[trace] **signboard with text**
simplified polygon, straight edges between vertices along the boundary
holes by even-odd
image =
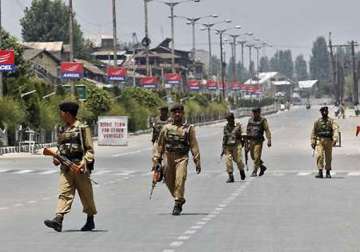
[[[218,84],[216,80],[208,80],[207,82],[207,86],[208,90],[217,90],[217,88]]]
[[[166,74],[165,75],[165,86],[166,88],[170,88],[175,85],[179,85],[180,84],[182,79],[180,74],[176,73],[168,73]]]
[[[110,81],[124,81],[127,75],[127,69],[123,67],[115,67],[111,66],[107,68],[107,76]]]
[[[14,50],[0,50],[0,72],[13,72],[16,70],[15,61],[15,55]]]
[[[105,146],[124,146],[128,144],[128,116],[103,116],[98,118],[98,145]]]
[[[159,86],[160,82],[160,81],[157,77],[153,76],[145,76],[140,79],[140,85],[145,88],[157,88]]]
[[[188,88],[191,90],[199,90],[200,88],[199,81],[197,80],[191,79],[193,80],[188,80],[187,83]]]
[[[84,73],[84,69],[83,64],[75,62],[62,62],[60,67],[61,77],[63,79],[80,79],[83,77]]]

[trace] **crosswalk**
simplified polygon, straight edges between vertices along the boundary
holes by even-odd
[[[103,170],[98,170],[92,173],[92,176],[107,176],[107,175],[124,177],[135,176],[148,176],[152,173],[148,171],[135,171],[119,169],[101,169]],[[55,169],[47,170],[42,170],[20,169],[0,169],[0,177],[5,174],[10,175],[19,175],[23,176],[30,175],[55,175],[59,174],[59,170]],[[293,176],[304,177],[313,176],[317,173],[316,171],[306,170],[301,171],[291,170],[274,170],[266,172],[265,177],[268,176],[274,177]],[[336,171],[331,171],[331,175],[334,177],[338,176],[341,177],[360,177],[360,170],[338,170]],[[225,171],[213,170],[205,171],[202,173],[209,176],[226,176]],[[193,171],[189,171],[190,175],[196,173]],[[249,176],[251,172],[247,172]]]

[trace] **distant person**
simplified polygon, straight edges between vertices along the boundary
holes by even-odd
[[[247,135],[250,141],[250,151],[251,157],[254,162],[254,169],[251,176],[256,178],[259,167],[260,169],[259,176],[263,175],[268,168],[262,164],[264,163],[261,158],[262,154],[263,142],[265,141],[264,134],[265,133],[267,140],[267,146],[270,148],[272,145],[271,138],[271,134],[267,120],[267,119],[261,116],[261,108],[256,108],[252,110],[253,114],[249,120],[247,126]]]
[[[228,123],[224,126],[223,135],[222,152],[221,156],[225,155],[226,170],[228,174],[228,179],[226,183],[234,183],[233,166],[233,162],[235,162],[240,173],[241,180],[244,180],[246,176],[245,175],[244,164],[242,160],[242,131],[240,123],[235,123],[235,118],[233,113],[229,113],[226,117]]]
[[[338,139],[339,126],[335,122],[333,119],[329,118],[328,113],[328,106],[324,106],[320,108],[321,115],[322,117],[315,122],[312,130],[311,137],[311,146],[315,151],[317,167],[318,169],[318,174],[314,177],[319,178],[323,178],[324,160],[325,162],[326,178],[331,178],[331,174],[330,172],[332,168],[331,164],[332,160],[332,148],[335,146]]]

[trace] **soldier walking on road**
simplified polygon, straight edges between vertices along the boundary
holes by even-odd
[[[189,159],[188,153],[191,151],[196,168],[197,175],[201,172],[200,155],[198,144],[195,133],[195,130],[193,126],[184,122],[184,109],[183,105],[174,105],[171,109],[171,113],[173,122],[165,125],[161,131],[158,141],[158,147],[153,157],[153,166],[154,168],[161,163],[163,155],[164,153],[167,160],[167,164],[165,176],[165,182],[171,194],[175,200],[175,204],[173,210],[172,215],[180,215],[182,211],[182,207],[185,202],[184,194],[186,177],[187,177],[187,167]]]
[[[233,113],[229,113],[226,118],[228,122],[224,127],[224,131],[222,147],[222,152],[221,156],[225,155],[226,169],[229,177],[226,183],[234,183],[233,168],[233,161],[236,163],[240,173],[241,179],[242,180],[246,179],[245,178],[244,164],[242,160],[242,132],[240,123],[235,124],[235,119]]]
[[[169,123],[169,117],[168,112],[169,114],[168,107],[166,106],[160,108],[160,116],[154,120],[152,127],[153,127],[152,136],[153,150],[153,152],[154,154],[157,147],[158,138],[163,127],[168,123]]]
[[[78,111],[79,105],[73,102],[64,102],[59,105],[60,112],[60,116],[65,125],[64,129],[58,134],[58,154],[68,159],[80,167],[80,171],[76,172],[67,168],[63,165],[60,166],[59,193],[55,219],[49,220],[45,220],[44,224],[49,227],[61,233],[64,215],[70,212],[75,195],[75,191],[77,190],[83,207],[83,212],[87,214],[87,221],[80,231],[90,231],[95,228],[94,219],[94,215],[97,213],[93,196],[93,190],[90,178],[90,175],[94,160],[94,151],[92,139],[89,127],[77,120],[76,116]],[[60,161],[54,158],[53,162],[56,166],[60,165]]]
[[[247,136],[249,140],[251,157],[254,162],[254,169],[251,176],[256,178],[258,169],[260,168],[259,176],[263,176],[267,168],[262,164],[264,163],[261,159],[263,143],[265,141],[264,134],[265,133],[267,140],[267,147],[271,147],[272,143],[271,142],[271,133],[268,124],[267,120],[261,116],[261,108],[256,108],[252,110],[253,114],[249,120],[247,126]]]
[[[320,110],[322,117],[315,122],[312,130],[311,137],[311,146],[315,151],[316,155],[316,159],[318,170],[318,174],[314,177],[319,178],[323,178],[324,158],[325,160],[326,178],[331,178],[330,172],[332,168],[331,166],[332,158],[332,149],[336,144],[338,140],[338,136],[339,128],[337,124],[336,124],[334,120],[328,117],[328,108],[329,107],[325,106],[320,108]]]

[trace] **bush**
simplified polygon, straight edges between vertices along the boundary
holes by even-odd
[[[15,129],[16,125],[20,124],[21,123],[25,120],[25,113],[20,103],[20,102],[8,97],[2,97],[4,98],[0,98],[0,127],[4,129],[6,126],[10,129]]]

